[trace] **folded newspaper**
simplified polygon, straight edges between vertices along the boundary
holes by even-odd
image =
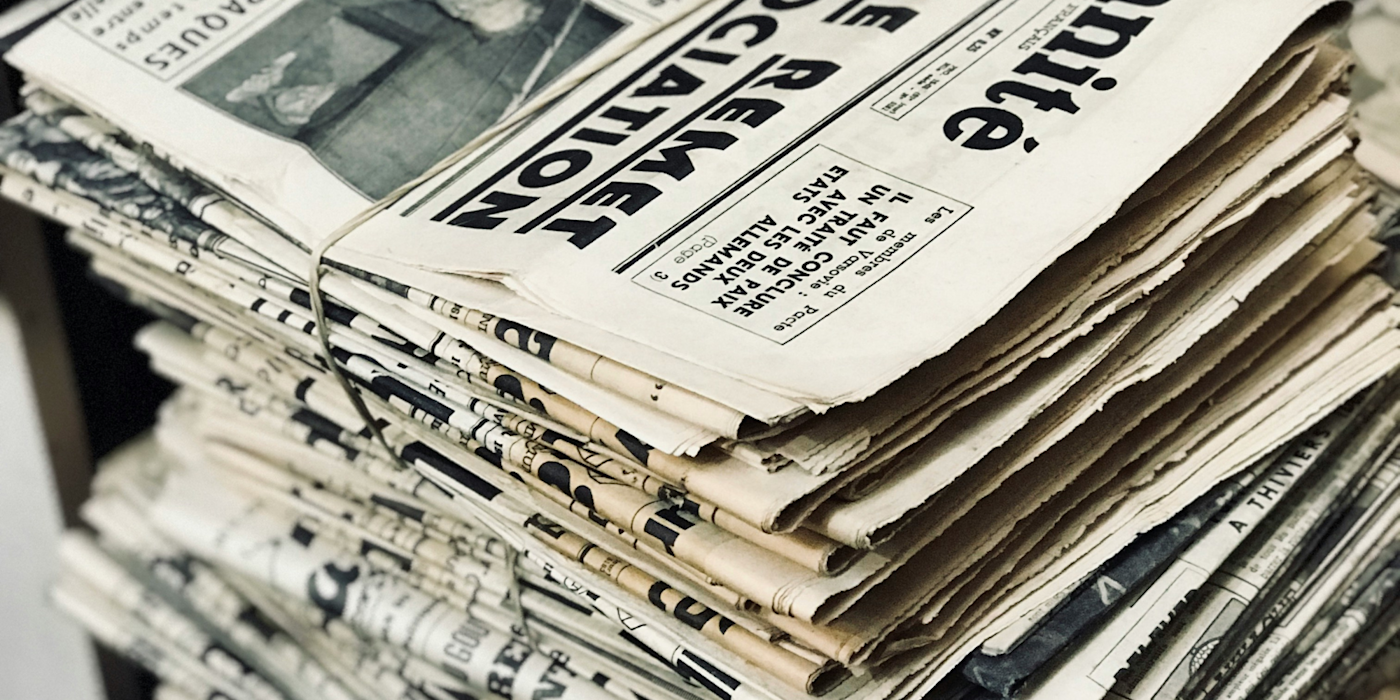
[[[1374,690],[1385,680],[1397,618],[1394,487],[1400,310],[1378,268],[1388,211],[1355,159],[1346,82],[1351,56],[1330,42],[1349,7],[1321,0],[1004,0],[948,3],[792,0],[192,0],[106,4],[79,0],[18,41],[5,58],[24,73],[23,112],[0,127],[0,193],[64,223],[100,281],[159,320],[136,337],[155,371],[178,384],[152,436],[107,459],[84,515],[97,534],[70,537],[54,599],[102,640],[156,671],[165,697],[654,698],[1188,697],[1295,698]]]

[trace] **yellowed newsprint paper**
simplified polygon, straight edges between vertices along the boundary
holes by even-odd
[[[471,306],[517,319],[534,306],[821,409],[866,397],[985,322],[1034,276],[1106,220],[1152,173],[1200,132],[1294,29],[1323,3],[1312,0],[1216,3],[1187,0],[1007,0],[907,1],[843,0],[733,0],[712,3],[653,37],[518,129],[441,173],[353,232],[331,255]],[[724,402],[696,376],[676,376],[620,343],[591,349]],[[524,303],[503,305],[460,281],[467,275],[503,281]]]
[[[116,126],[239,201],[306,246],[484,134],[496,123],[556,94],[700,2],[690,0],[78,0],[19,44],[5,58],[32,80]]]

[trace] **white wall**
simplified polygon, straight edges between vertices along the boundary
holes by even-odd
[[[48,603],[45,591],[57,572],[56,539],[62,528],[59,502],[53,483],[49,457],[44,442],[17,322],[11,306],[0,296],[0,700],[99,700],[102,696],[94,649],[78,626],[54,610]]]

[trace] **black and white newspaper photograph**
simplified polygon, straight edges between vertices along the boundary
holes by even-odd
[[[623,22],[584,0],[496,0],[490,3],[417,0],[366,3],[335,0],[282,0],[296,5],[180,85],[182,90],[255,129],[306,146],[324,166],[366,197],[381,198],[433,166],[507,116],[614,35]]]

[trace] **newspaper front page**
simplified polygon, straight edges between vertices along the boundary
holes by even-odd
[[[343,222],[484,134],[501,120],[548,99],[697,4],[698,0],[183,0],[105,2],[77,1],[6,54],[7,60],[39,83],[154,147],[156,152],[234,197],[307,247]]]
[[[818,408],[865,398],[983,323],[1046,266],[1102,223],[1158,168],[1202,130],[1278,46],[1320,3],[1268,4],[1140,0],[1092,4],[1037,0],[877,3],[806,0],[738,0],[708,6],[656,36],[518,129],[426,182],[352,233],[330,254],[365,269],[437,271],[411,282],[426,289],[469,290],[450,281],[463,274],[499,280],[536,305]],[[1269,23],[1242,40],[1232,26]],[[1162,95],[1171,95],[1172,110],[1160,109]]]

